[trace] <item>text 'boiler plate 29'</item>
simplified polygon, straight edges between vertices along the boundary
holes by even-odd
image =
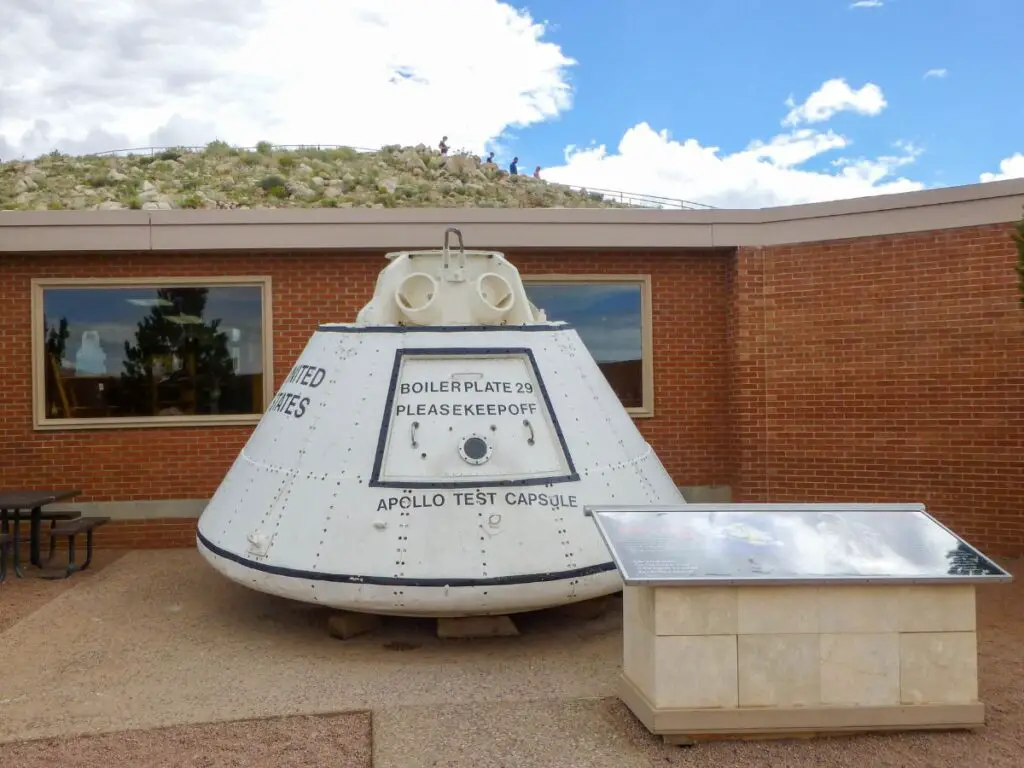
[[[315,331],[200,518],[197,539],[203,557],[224,576],[256,590],[340,609],[395,615],[439,617],[517,613],[588,599],[619,591],[623,583],[595,526],[583,513],[584,504],[684,504],[678,490],[572,327],[553,321],[529,301],[517,270],[501,253],[448,248],[444,249],[390,253],[373,295],[353,323],[321,326]]]

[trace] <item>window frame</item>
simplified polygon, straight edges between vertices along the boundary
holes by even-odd
[[[614,284],[639,286],[641,297],[641,361],[643,405],[639,407],[625,407],[632,418],[653,418],[655,414],[653,338],[652,280],[650,274],[560,274],[538,274],[532,275],[520,274],[525,288],[532,284],[549,285]],[[550,317],[549,320],[558,320]]]
[[[273,345],[272,280],[269,275],[255,276],[219,276],[204,276],[103,278],[32,278],[31,283],[31,370],[33,430],[40,431],[159,428],[209,426],[254,426],[260,421],[273,397],[275,383]],[[262,404],[259,413],[243,414],[50,419],[46,414],[44,335],[44,291],[55,288],[99,289],[131,287],[146,288],[177,287],[259,287],[261,294],[261,309],[263,368]]]

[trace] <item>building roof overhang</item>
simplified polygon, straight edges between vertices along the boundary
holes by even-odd
[[[506,250],[526,249],[579,250],[729,249],[741,246],[768,246],[880,236],[1014,222],[1024,217],[1024,179],[1009,180],[820,203],[760,209],[677,210],[490,208],[300,209],[0,212],[0,252],[54,252],[394,250],[433,247],[440,243],[444,227],[455,226],[461,229],[467,247]]]

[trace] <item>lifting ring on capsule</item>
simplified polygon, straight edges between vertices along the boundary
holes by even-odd
[[[460,457],[469,464],[476,465],[480,465],[486,463],[489,459],[491,455],[491,447],[484,437],[477,434],[472,434],[463,438],[458,449]]]
[[[523,423],[529,430],[529,437],[527,441],[529,445],[533,445],[535,443],[535,439],[533,427],[528,419],[524,419]]]
[[[459,267],[454,271],[459,275],[457,279],[461,281],[461,274],[465,267],[466,263],[466,258],[463,241],[462,234],[458,228],[452,227],[448,227],[445,231],[442,253],[442,270],[447,274],[450,267],[450,258],[449,235],[454,232],[457,237],[459,252],[461,257]]]
[[[460,251],[464,251],[463,241],[461,231],[455,227],[449,227],[445,229],[444,240],[444,250],[446,253],[449,249],[449,234],[454,232],[458,239]]]

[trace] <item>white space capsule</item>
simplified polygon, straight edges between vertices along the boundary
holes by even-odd
[[[677,504],[685,502],[672,479],[636,427],[574,328],[552,321],[528,300],[517,269],[498,252],[463,250],[459,231],[448,229],[442,250],[390,253],[371,299],[352,324],[322,325],[317,329],[198,521],[198,548],[209,563],[226,577],[255,590],[340,609],[388,615],[438,617],[507,614],[545,608],[615,593],[622,582],[592,521],[583,515],[584,504]],[[449,251],[448,234],[457,233],[460,247]]]

